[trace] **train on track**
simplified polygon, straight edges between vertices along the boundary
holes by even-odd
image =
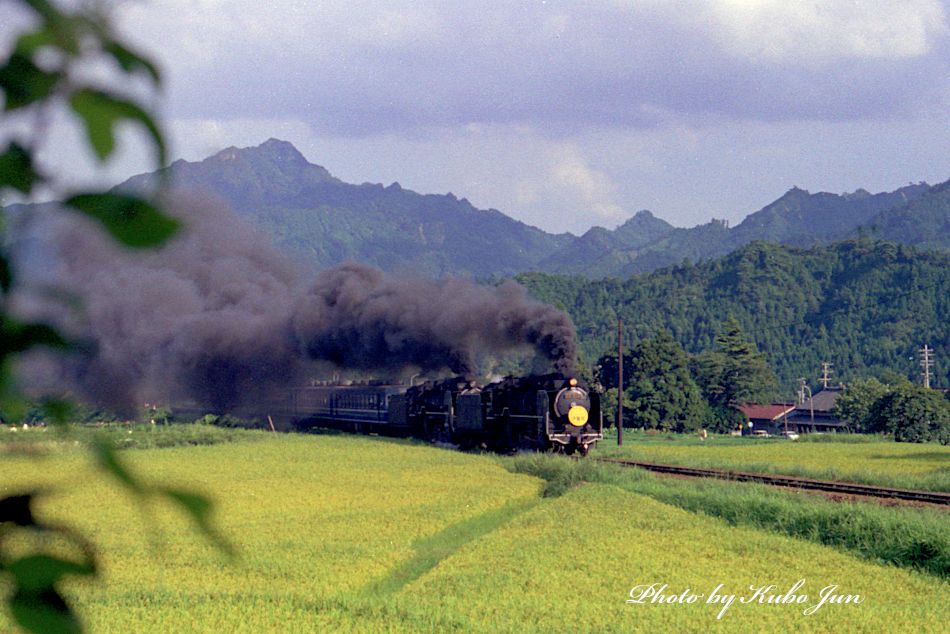
[[[524,449],[586,455],[591,446],[604,437],[600,395],[591,391],[576,380],[559,374],[539,376],[511,377],[480,387],[460,377],[427,382],[417,386],[373,385],[315,385],[292,390],[291,418],[298,429],[321,427],[360,433],[410,437],[457,445],[462,448],[483,447],[493,451],[508,452]]]

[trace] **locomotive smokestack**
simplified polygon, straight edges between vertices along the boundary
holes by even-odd
[[[428,280],[391,277],[364,265],[346,264],[319,273],[311,284],[262,236],[246,226],[220,204],[192,197],[172,203],[187,229],[160,250],[130,252],[119,248],[83,220],[56,221],[56,282],[80,300],[81,310],[67,315],[62,304],[48,305],[31,313],[57,323],[72,338],[85,344],[78,353],[54,360],[58,375],[54,377],[48,364],[30,379],[33,384],[56,388],[68,385],[96,404],[128,407],[144,401],[189,398],[221,410],[255,400],[295,381],[307,360],[327,360],[345,368],[386,371],[414,365],[428,371],[445,369],[464,374],[475,372],[479,353],[503,353],[515,347],[531,346],[564,373],[572,372],[576,351],[573,324],[563,312],[528,298],[523,288],[510,281],[492,289],[459,279]]]

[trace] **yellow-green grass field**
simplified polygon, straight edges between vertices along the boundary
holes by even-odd
[[[698,467],[722,468],[755,472],[779,473],[937,491],[950,491],[950,446],[935,444],[898,443],[891,441],[847,442],[848,436],[840,442],[798,442],[781,439],[758,439],[712,436],[704,442],[693,436],[651,436],[627,432],[623,447],[616,447],[615,436],[605,439],[597,448],[595,455]]]
[[[564,631],[868,631],[943,631],[950,616],[950,584],[936,577],[866,562],[837,550],[759,530],[733,527],[712,517],[691,513],[607,484],[583,484],[556,498],[539,498],[543,481],[506,471],[501,460],[401,442],[346,436],[279,436],[253,442],[123,452],[122,458],[146,480],[208,492],[217,502],[216,523],[242,555],[232,564],[190,529],[187,517],[163,504],[150,508],[150,521],[118,485],[106,484],[79,453],[36,459],[0,458],[2,494],[40,485],[56,491],[38,510],[44,518],[72,522],[99,545],[104,574],[96,582],[72,582],[67,588],[91,632]],[[691,604],[626,604],[631,587],[654,583],[668,583],[666,593],[678,596],[686,589],[707,595],[718,585],[737,600],[718,621],[719,606],[705,604],[706,596]],[[808,601],[801,604],[739,604],[751,586],[775,584],[774,594],[781,594],[802,578]],[[862,603],[825,605],[808,617],[801,612],[817,602],[820,589],[835,584],[843,595],[860,595]]]

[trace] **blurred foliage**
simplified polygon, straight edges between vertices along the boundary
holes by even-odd
[[[37,159],[51,113],[65,108],[76,117],[96,158],[102,163],[114,155],[117,126],[130,121],[145,131],[152,144],[157,168],[166,163],[164,135],[150,113],[118,88],[137,81],[155,90],[160,87],[160,74],[153,63],[126,45],[114,32],[102,3],[57,3],[46,0],[17,0],[12,4],[27,17],[27,26],[2,48],[8,52],[0,62],[0,89],[3,117],[35,122],[26,133],[12,134],[0,151],[0,195],[9,192],[28,198],[40,188],[62,199],[64,208],[96,220],[117,242],[132,249],[159,246],[177,230],[178,222],[162,213],[160,205],[141,196],[98,191],[65,192],[53,175],[44,173]],[[6,602],[14,621],[29,632],[80,632],[81,623],[58,586],[65,576],[95,576],[97,569],[93,546],[69,526],[57,525],[38,518],[32,509],[44,490],[28,490],[0,499],[0,570],[11,588]],[[7,249],[0,250],[0,409],[7,421],[44,419],[63,430],[74,413],[69,403],[54,398],[30,408],[18,389],[11,369],[16,355],[38,346],[66,349],[70,344],[48,324],[23,322],[10,314],[10,294],[16,290],[17,274]],[[149,485],[127,469],[106,439],[100,439],[90,445],[97,464],[139,499],[164,498],[175,502],[207,537],[225,551],[229,549],[209,522],[210,501],[188,491]],[[111,81],[91,81],[89,68],[106,69]],[[11,542],[31,544],[27,551],[11,548]]]

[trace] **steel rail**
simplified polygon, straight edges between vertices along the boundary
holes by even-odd
[[[654,472],[695,477],[706,477],[745,482],[756,482],[776,486],[783,486],[811,490],[888,499],[887,498],[950,506],[950,493],[894,488],[837,481],[820,480],[783,475],[688,467],[611,458],[595,458],[599,461],[642,468]]]

